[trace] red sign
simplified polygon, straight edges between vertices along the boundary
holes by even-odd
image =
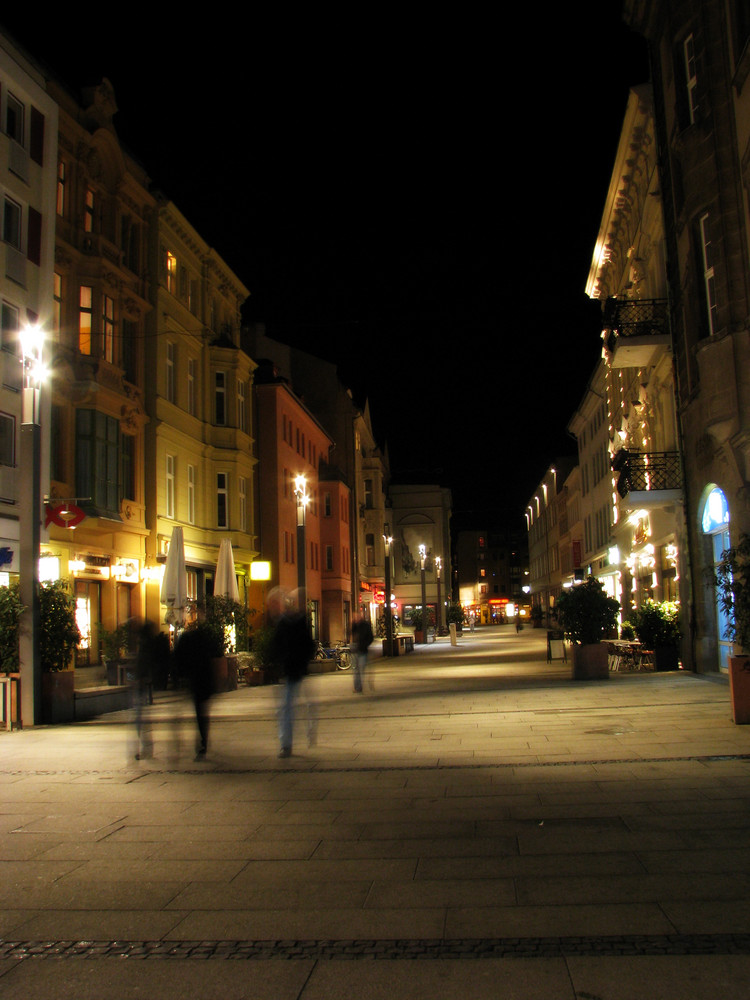
[[[375,587],[373,591],[373,598],[375,603],[381,604],[385,604],[385,593],[384,589],[379,588]]]
[[[74,504],[60,504],[54,507],[48,506],[46,510],[45,527],[48,527],[51,523],[64,528],[74,528],[84,520],[86,516],[85,512],[79,507]]]

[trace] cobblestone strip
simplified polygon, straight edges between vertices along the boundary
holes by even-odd
[[[731,954],[750,954],[750,934],[632,935],[597,937],[562,937],[430,940],[396,939],[392,940],[206,941],[0,941],[0,960],[55,959],[95,959],[104,958],[165,960],[176,959],[211,960],[252,960],[263,959],[302,960],[420,959],[547,958],[579,955],[616,956]]]

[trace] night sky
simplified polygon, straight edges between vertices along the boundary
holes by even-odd
[[[167,6],[168,15],[137,4],[120,9],[116,29],[99,25],[92,11],[75,32],[68,22],[39,32],[37,12],[0,16],[5,28],[74,88],[109,78],[120,109],[114,121],[122,141],[252,292],[246,318],[265,322],[268,334],[336,363],[358,401],[369,398],[376,435],[389,449],[395,478],[435,481],[453,490],[456,525],[521,520],[525,500],[555,455],[575,448],[564,430],[600,354],[598,308],[584,291],[630,86],[649,78],[644,45],[619,22],[620,2],[584,0],[542,14],[537,4],[498,19],[463,8],[420,17],[395,7],[288,14],[283,23],[247,10],[215,4],[194,14]]]

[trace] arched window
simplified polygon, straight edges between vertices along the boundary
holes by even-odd
[[[713,487],[707,495],[702,512],[702,531],[710,539],[712,562],[715,569],[721,559],[722,552],[730,547],[729,523],[730,517],[728,503],[722,490],[718,487]],[[728,661],[732,651],[732,645],[728,638],[728,617],[725,611],[718,607],[714,599],[719,652],[719,670],[728,671]]]

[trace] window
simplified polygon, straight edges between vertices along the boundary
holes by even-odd
[[[5,243],[21,251],[21,234],[22,210],[19,204],[6,196],[4,200],[3,229],[3,239]]]
[[[76,494],[81,497],[91,497],[91,503],[96,510],[103,514],[119,517],[120,497],[119,477],[121,472],[120,454],[121,444],[118,420],[95,410],[81,409],[76,412]]]
[[[165,517],[175,519],[175,456],[167,453],[166,457],[165,476]]]
[[[373,505],[373,484],[372,479],[364,479],[365,505],[366,509],[372,509]]]
[[[330,518],[332,514],[332,503],[331,494],[327,492],[324,495],[324,517]]]
[[[120,242],[122,253],[123,264],[130,270],[135,273],[139,272],[140,262],[140,229],[138,223],[133,220],[130,216],[123,216],[121,220]]]
[[[103,356],[109,363],[114,363],[114,335],[115,331],[114,312],[114,300],[105,294],[103,298],[102,320],[103,340]]]
[[[224,426],[226,423],[226,377],[224,372],[216,372],[214,379],[214,423],[219,426]]]
[[[91,188],[87,188],[85,195],[84,210],[84,231],[90,233],[94,232],[94,220],[95,198],[94,192]]]
[[[176,291],[177,267],[177,259],[170,251],[166,251],[166,282],[168,291],[174,294]]]
[[[246,393],[245,382],[241,380],[237,380],[237,425],[239,430],[243,432],[247,432],[247,420]]]
[[[25,109],[24,104],[17,99],[12,93],[8,93],[7,97],[6,114],[6,134],[20,145],[24,146],[25,118]]]
[[[190,358],[187,363],[187,405],[188,413],[193,416],[197,416],[195,385],[196,387],[196,359]]]
[[[124,371],[126,379],[132,383],[137,383],[137,347],[139,336],[139,326],[137,321],[123,319],[121,325],[121,357],[119,361]]]
[[[195,502],[196,480],[196,469],[194,465],[188,465],[187,470],[187,518],[189,524],[195,524]]]
[[[366,561],[366,565],[375,565],[375,537],[373,533],[367,533],[365,537]]]
[[[66,173],[66,166],[65,162],[61,160],[58,164],[56,205],[57,216],[64,217],[66,204],[66,184],[67,180]]]
[[[86,355],[92,355],[92,327],[93,305],[93,289],[88,286],[80,286],[79,309],[79,353]]]
[[[123,434],[121,438],[121,474],[122,492],[124,497],[134,500],[136,488],[135,479],[135,445],[136,443],[134,435]]]
[[[694,37],[691,33],[685,40],[683,48],[685,79],[687,91],[689,120],[690,124],[694,124],[697,118],[698,108],[697,81],[697,69],[695,53]]]
[[[717,308],[715,290],[715,279],[712,246],[709,225],[709,216],[706,212],[699,221],[701,248],[701,257],[703,269],[703,283],[709,334],[716,333],[716,320]]]
[[[54,301],[53,312],[53,331],[58,339],[61,330],[62,320],[62,277],[59,273],[54,273],[53,280],[53,297]]]
[[[18,336],[18,332],[20,327],[19,316],[19,310],[7,302],[3,301],[2,306],[1,321],[2,325],[1,330],[2,341],[0,345],[4,351],[11,353],[20,357],[20,344]]]
[[[166,346],[165,393],[166,398],[170,403],[175,403],[175,344],[172,342],[167,342]]]
[[[183,266],[179,266],[179,296],[183,301],[187,302],[189,297],[189,278],[187,269]]]
[[[218,473],[216,478],[217,508],[217,527],[222,528],[229,528],[228,511],[228,477],[226,473]]]
[[[12,415],[5,413],[0,413],[0,465],[10,467],[15,467],[15,419]]]
[[[247,512],[247,477],[239,476],[237,485],[239,512],[239,530],[245,532],[248,530]]]

